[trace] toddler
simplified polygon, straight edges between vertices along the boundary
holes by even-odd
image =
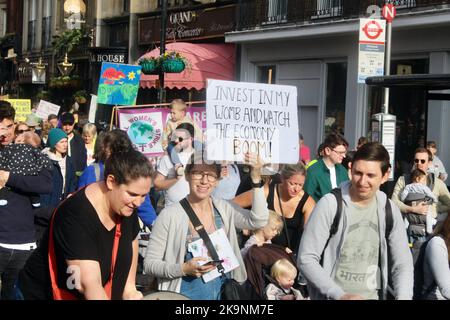
[[[250,247],[254,245],[261,246],[265,243],[270,244],[272,239],[282,231],[283,227],[283,222],[281,216],[274,211],[269,209],[269,216],[267,225],[265,227],[258,229],[254,231],[252,236],[247,240],[244,246],[241,250],[242,258],[246,255]]]
[[[401,201],[408,205],[412,205],[424,202],[430,205],[437,202],[437,198],[436,197],[427,185],[427,176],[425,172],[419,169],[414,169],[411,173],[411,179],[412,183],[406,185],[400,197]],[[420,214],[412,213],[406,214],[406,218],[409,224],[408,229],[410,235],[425,236],[425,232],[423,232],[423,225],[427,226],[425,229],[427,234],[431,234],[433,231],[433,226],[436,222],[432,215],[431,206],[429,206],[426,216]]]
[[[283,258],[283,259],[278,260],[272,265],[271,270],[271,275],[273,282],[267,285],[265,290],[266,296],[268,300],[306,300],[298,289],[293,288],[294,283],[297,276],[297,270],[295,266],[287,259]]]

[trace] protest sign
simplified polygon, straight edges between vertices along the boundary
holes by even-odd
[[[6,99],[6,101],[10,102],[13,107],[16,111],[15,120],[20,121],[24,121],[26,120],[26,116],[30,114],[31,112],[31,100],[29,99]]]
[[[124,64],[102,63],[102,65],[99,82],[97,102],[101,104],[118,105],[135,105],[136,100],[139,87],[139,83],[141,72],[141,66],[137,66]]]
[[[44,100],[40,100],[40,102],[36,111],[36,116],[44,120],[46,120],[50,114],[53,114],[58,115],[60,109],[60,105],[53,104]]]
[[[92,94],[91,93],[91,98],[89,112],[88,121],[91,123],[95,123],[95,120],[97,108],[97,96]]]
[[[166,125],[170,118],[170,109],[166,108],[123,109],[118,108],[119,129],[126,131],[132,142],[137,148],[140,151],[147,156],[156,156],[163,155],[164,151],[162,145],[163,132]],[[206,111],[204,107],[191,107],[187,109],[187,114],[197,123],[200,128],[205,129],[206,125]]]
[[[208,80],[206,113],[207,127],[206,133],[207,137],[207,160],[220,161],[225,160],[243,162],[245,152],[257,153],[266,163],[297,163],[299,155],[298,134],[297,97],[297,88],[293,86],[275,85],[214,80]]]

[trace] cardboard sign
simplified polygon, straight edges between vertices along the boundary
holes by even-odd
[[[58,115],[60,109],[60,105],[53,104],[44,100],[40,100],[40,102],[36,111],[36,116],[44,120],[46,120],[50,114],[53,114]]]
[[[225,160],[243,162],[244,154],[248,152],[257,153],[266,163],[297,163],[299,159],[297,101],[297,88],[293,86],[275,85],[214,80],[208,80],[206,109],[207,113],[207,160],[218,161]]]
[[[141,66],[137,66],[124,64],[102,63],[102,65],[99,82],[97,102],[102,104],[117,105],[135,105],[138,91],[141,72]]]
[[[27,99],[4,99],[7,101],[11,103],[16,112],[15,119],[17,121],[25,121],[27,115],[31,114],[31,100]]]

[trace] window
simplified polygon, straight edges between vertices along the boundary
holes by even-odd
[[[286,22],[287,20],[287,4],[288,0],[268,0],[267,5],[268,5],[267,16],[267,22],[265,23],[279,23]]]
[[[342,13],[342,0],[317,0],[316,7],[316,11],[314,15],[314,12],[312,18],[323,18],[336,17],[341,15]]]
[[[345,127],[345,115],[346,93],[347,67],[347,62],[339,62],[337,63],[327,63],[327,81],[326,96],[325,119],[325,135],[326,135],[332,132],[336,132],[343,135]]]
[[[1,8],[0,13],[0,24],[1,22],[0,29],[0,37],[4,36],[6,32],[7,22],[7,15],[6,10],[5,8]]]
[[[28,50],[32,50],[36,49],[36,36],[37,22],[37,18],[38,0],[29,0],[28,15]]]
[[[43,9],[42,30],[42,48],[46,49],[50,47],[51,45],[51,39],[52,39],[51,35],[52,29],[51,31],[52,11],[52,0],[43,0]]]
[[[276,66],[272,65],[268,66],[259,66],[258,68],[257,81],[259,83],[268,83],[273,84],[275,83],[276,75]]]

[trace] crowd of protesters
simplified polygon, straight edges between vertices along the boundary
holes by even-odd
[[[186,104],[177,98],[171,105],[171,117],[163,138],[165,155],[157,159],[155,169],[147,158],[134,148],[126,133],[120,130],[102,131],[94,124],[88,123],[81,126],[74,115],[68,112],[39,119],[32,114],[23,122],[15,122],[15,111],[8,102],[0,101],[0,267],[1,299],[49,300],[54,299],[142,299],[146,290],[169,291],[190,299],[211,300],[230,299],[229,288],[234,285],[234,299],[318,300],[450,299],[450,194],[444,182],[448,176],[437,154],[437,144],[432,141],[417,148],[411,161],[412,170],[397,179],[392,196],[380,191],[389,178],[391,168],[388,151],[381,145],[362,136],[352,152],[344,136],[337,133],[327,135],[313,160],[303,135],[299,134],[299,163],[281,166],[269,176],[267,166],[257,154],[246,153],[243,165],[230,162],[212,163],[207,160],[202,133],[186,112]],[[216,241],[221,234],[237,265],[228,270],[233,262],[218,256]],[[138,274],[156,280],[151,288],[138,285]],[[207,249],[201,256],[195,248],[200,239]],[[143,230],[150,231],[148,241],[142,241]]]

